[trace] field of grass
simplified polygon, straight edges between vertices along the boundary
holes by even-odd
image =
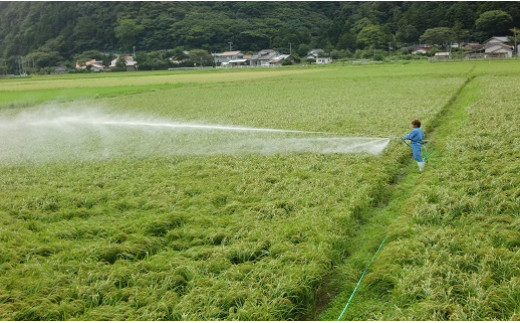
[[[434,319],[464,317],[440,315],[438,295],[408,289],[418,286],[411,279],[424,279],[438,284],[439,291],[450,283],[434,277],[426,263],[433,262],[441,269],[461,268],[456,256],[469,263],[476,257],[489,260],[482,270],[474,270],[463,287],[479,279],[479,275],[499,268],[502,279],[494,289],[503,303],[513,296],[518,267],[505,265],[518,259],[518,243],[513,232],[518,229],[518,211],[497,222],[486,217],[485,210],[503,218],[512,202],[507,194],[502,208],[492,209],[498,203],[480,197],[483,187],[514,190],[518,186],[505,175],[514,172],[509,159],[499,159],[507,166],[496,168],[503,177],[489,177],[475,156],[489,158],[488,149],[500,141],[505,149],[494,152],[499,157],[518,155],[518,137],[510,136],[507,145],[497,136],[515,125],[499,121],[519,115],[512,106],[515,96],[513,83],[505,96],[493,97],[506,79],[515,82],[507,64],[462,62],[454,64],[398,64],[272,70],[81,75],[0,81],[0,119],[50,106],[68,112],[92,107],[129,115],[146,115],[174,120],[295,130],[340,132],[355,136],[400,136],[409,130],[410,119],[421,118],[427,131],[437,126],[435,136],[442,138],[438,155],[424,175],[407,167],[411,159],[409,150],[398,142],[392,142],[382,155],[354,154],[273,154],[149,156],[47,162],[34,158],[19,163],[7,162],[0,166],[0,319],[8,320],[281,320],[310,318],[318,303],[327,277],[341,270],[353,280],[364,259],[355,257],[360,230],[369,226],[373,209],[392,198],[393,185],[407,170],[419,182],[403,203],[409,209],[389,224],[390,241],[368,277],[364,297],[383,301],[355,309],[349,318]],[[497,230],[495,257],[459,254],[449,248],[464,248],[457,235],[485,229],[482,225],[471,227],[477,216]],[[456,107],[467,92],[477,93],[481,87],[487,89],[481,100],[470,98],[471,106]],[[468,176],[480,176],[482,182],[471,197],[460,199],[468,185],[478,185]],[[500,316],[487,315],[481,318],[510,318],[516,309],[509,305]],[[449,232],[444,214],[453,214],[457,222]],[[401,310],[385,312],[388,302],[402,302]],[[467,126],[468,119],[479,127],[478,140]],[[447,235],[453,239],[452,247],[435,244],[440,238],[444,243]],[[480,154],[460,154],[460,147],[479,150]],[[413,304],[424,301],[436,306],[415,308]],[[469,212],[481,204],[489,205],[489,209]],[[449,111],[462,111],[466,113],[449,118]],[[474,247],[482,251],[487,241],[479,238],[482,244]],[[465,86],[457,101],[451,102],[457,92]],[[485,109],[491,103],[505,109]],[[399,300],[390,296],[406,292]],[[424,251],[415,256],[410,248]],[[350,281],[337,287],[351,288]],[[474,285],[476,293],[483,285]],[[462,140],[452,140],[459,133]],[[403,251],[396,259],[396,250]],[[490,118],[497,123],[485,123]]]
[[[386,235],[390,240],[382,250],[343,319],[350,320],[520,320],[520,315],[520,211],[520,181],[519,170],[520,136],[517,130],[520,119],[518,84],[520,67],[517,63],[494,62],[477,64],[471,80],[441,118],[435,132],[437,150],[425,173],[420,178],[413,176],[407,178],[401,189],[409,195],[400,198],[396,205],[390,205],[386,214],[391,220],[385,219],[388,229],[382,229],[376,241],[370,241],[371,249],[355,256],[340,269],[343,292],[335,299],[330,308],[321,315],[321,319],[336,319],[350,296],[369,255],[373,254],[379,240]]]

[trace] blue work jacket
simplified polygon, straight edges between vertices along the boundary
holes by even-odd
[[[419,146],[420,148],[420,145],[425,136],[425,135],[421,129],[422,128],[414,128],[410,133],[403,137],[404,140],[411,140],[412,147],[413,146]]]

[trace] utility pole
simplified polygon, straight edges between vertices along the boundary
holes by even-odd
[[[232,51],[232,44],[234,44],[230,41],[229,43],[228,41],[229,47],[229,51]]]
[[[290,55],[292,55],[292,44],[293,43],[289,42],[290,50]]]
[[[23,72],[22,56],[19,56],[18,63],[19,71],[19,75],[22,76]]]
[[[516,55],[514,56],[518,56],[517,40],[516,27],[514,27],[514,44],[515,44],[514,52]]]
[[[133,49],[133,55],[134,59],[136,59],[135,46],[134,44]]]
[[[22,72],[24,77],[26,74],[26,73],[23,63],[23,57],[22,56],[20,57]]]

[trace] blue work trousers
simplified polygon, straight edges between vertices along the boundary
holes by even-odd
[[[422,148],[420,143],[412,143],[411,145],[413,156],[414,159],[418,162],[423,162],[423,160],[421,156],[421,150]]]

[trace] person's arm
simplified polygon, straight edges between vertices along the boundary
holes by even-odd
[[[406,140],[410,140],[411,138],[412,132],[409,133],[400,139]]]

